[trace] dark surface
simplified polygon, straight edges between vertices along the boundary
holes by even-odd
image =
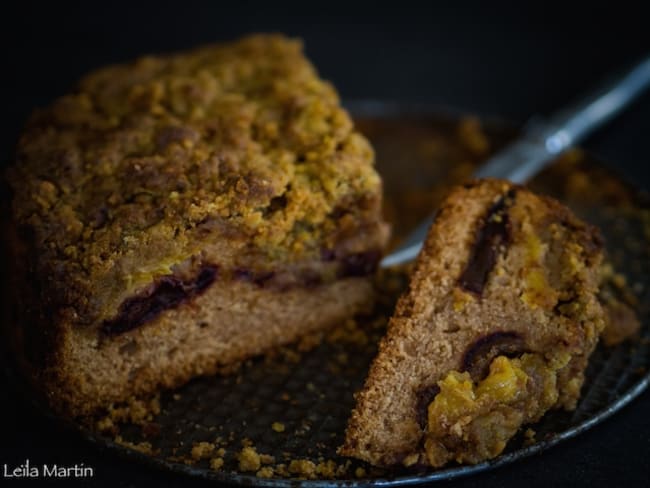
[[[566,6],[546,3],[522,13],[458,3],[456,7],[417,7],[404,3],[352,8],[351,3],[328,7],[307,3],[282,11],[275,1],[262,4],[239,2],[236,8],[221,2],[183,2],[166,3],[90,3],[64,7],[60,3],[40,4],[21,3],[20,9],[3,12],[3,84],[5,88],[0,146],[3,161],[9,161],[21,124],[31,109],[66,91],[83,72],[106,63],[126,60],[140,54],[184,48],[199,43],[231,38],[250,31],[280,31],[305,37],[307,52],[324,76],[335,83],[344,98],[380,98],[440,104],[522,122],[532,113],[546,114],[568,102],[595,81],[650,52],[650,39],[644,14],[620,2],[600,8],[593,4],[583,11],[566,12]],[[448,483],[443,486],[615,486],[648,484],[647,456],[650,451],[650,392],[645,393],[622,411],[599,426],[536,457],[472,477]],[[4,389],[0,455],[0,476],[4,465],[55,463],[70,465],[83,463],[95,469],[94,486],[206,486],[203,482],[154,471],[101,452],[36,414],[18,396]],[[647,93],[633,108],[591,138],[585,146],[615,163],[618,170],[642,187],[650,188],[646,133],[650,127],[650,97]]]
[[[129,460],[201,478],[244,485],[254,483],[269,488],[298,487],[298,481],[280,478],[260,479],[251,474],[239,472],[237,455],[245,438],[261,453],[273,456],[278,464],[289,459],[307,459],[318,465],[324,458],[340,466],[351,461],[336,455],[336,448],[343,443],[343,435],[354,401],[352,393],[361,387],[385,329],[377,324],[385,324],[408,277],[395,270],[388,279],[379,280],[382,293],[373,312],[356,320],[357,330],[343,333],[348,340],[326,340],[307,353],[278,354],[248,362],[233,375],[198,378],[160,397],[160,410],[145,425],[121,424],[118,434],[131,444],[150,443],[152,452],[146,456],[114,443],[115,431],[83,432],[94,445],[108,447]],[[650,328],[645,327],[640,339],[611,347],[600,346],[591,357],[580,401],[575,410],[549,412],[534,425],[535,441],[529,445],[523,435],[515,436],[499,458],[473,466],[453,466],[430,472],[394,469],[387,472],[378,471],[357,460],[333,481],[307,480],[299,487],[330,488],[337,486],[395,486],[456,478],[500,467],[551,447],[588,429],[629,403],[648,385],[650,365]],[[431,113],[409,118],[391,103],[390,110],[375,101],[372,118],[362,117],[363,110],[356,108],[357,123],[375,146],[377,169],[384,177],[385,205],[390,216],[401,215],[397,237],[430,214],[432,201],[439,201],[445,188],[465,181],[464,175],[455,173],[465,163],[467,175],[482,157],[470,154],[456,136],[459,120]],[[578,167],[561,160],[529,182],[536,191],[560,199],[584,219],[600,227],[613,267],[625,275],[629,283],[638,283],[634,310],[642,323],[649,323],[650,236],[643,235],[642,210],[650,208],[650,201],[622,183],[590,157],[584,157]],[[461,361],[476,381],[486,376],[489,362],[497,355],[515,356],[525,350],[523,338],[512,332],[497,332],[475,341]],[[221,471],[210,470],[208,459],[185,462],[190,455],[190,449],[198,442],[216,442],[225,449]],[[484,127],[494,151],[513,134],[488,124]],[[437,387],[428,386],[418,394],[421,402],[430,403]],[[422,188],[429,196],[418,205],[411,200]],[[357,480],[354,474],[358,468],[366,470],[369,479]],[[280,435],[269,427],[275,422],[281,422],[285,429]],[[574,185],[563,186],[563,180],[583,181],[577,193]],[[616,294],[613,282],[606,282],[602,287]],[[350,340],[361,333],[368,341]],[[431,152],[432,141],[440,141],[436,151]],[[594,196],[593,192],[600,188],[610,189]],[[412,222],[402,226],[406,215]],[[399,168],[397,177],[389,176]]]

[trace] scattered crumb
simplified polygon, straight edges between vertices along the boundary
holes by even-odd
[[[128,409],[128,417],[131,422],[139,425],[145,421],[152,421],[154,415],[158,415],[161,411],[160,406],[160,396],[158,394],[153,397],[148,399],[133,399],[126,408]]]
[[[276,474],[282,477],[288,477],[289,475],[286,464],[282,463],[275,466],[275,474]]]
[[[221,469],[223,467],[224,463],[224,459],[221,457],[217,457],[210,460],[210,468],[213,470],[217,471]]]
[[[403,464],[405,467],[409,467],[413,465],[418,462],[419,458],[419,456],[416,452],[405,457],[403,461]]]
[[[259,454],[260,461],[261,463],[266,465],[275,463],[275,457],[271,455],[265,454]]]
[[[299,428],[297,428],[294,432],[294,434],[298,436],[302,436],[304,435],[311,430],[311,426],[308,420],[307,419],[303,419]]]
[[[324,478],[331,478],[335,477],[336,473],[337,465],[333,460],[326,460],[328,461],[323,461],[316,465],[316,470],[317,474],[318,474]]]
[[[256,476],[262,478],[272,478],[274,474],[274,469],[271,467],[266,466],[261,468],[257,471]]]
[[[358,478],[362,478],[366,476],[366,472],[364,468],[362,467],[357,467],[355,470],[355,476]]]
[[[215,445],[211,443],[207,442],[199,442],[193,446],[191,451],[191,455],[194,460],[199,460],[209,458],[213,453],[215,449]]]
[[[154,454],[151,443],[147,442],[133,443],[125,440],[119,435],[114,438],[114,442],[124,447],[135,450],[144,454],[150,455]]]
[[[91,418],[81,419],[81,423],[88,423],[94,426],[100,432],[115,435],[119,432],[118,424],[123,423],[128,423],[143,426],[152,421],[154,416],[160,413],[160,400],[159,393],[149,398],[132,398],[127,402],[116,405],[111,404],[104,415],[97,418]]]
[[[280,433],[285,431],[285,426],[283,423],[279,422],[274,422],[271,427],[273,431]]]
[[[528,446],[534,444],[536,441],[535,436],[536,438],[536,431],[531,428],[529,428],[525,430],[524,435],[524,445]]]
[[[116,432],[117,428],[114,423],[110,416],[106,416],[96,421],[96,429],[100,432],[104,433],[105,432]]]
[[[290,462],[288,469],[290,474],[298,475],[302,477],[309,478],[315,477],[316,471],[316,465],[312,461],[305,459],[299,460],[295,459]]]
[[[257,471],[261,468],[261,461],[259,455],[254,447],[244,447],[240,452],[238,456],[239,464],[239,469],[246,472]]]
[[[347,472],[352,464],[350,460],[349,459],[344,462],[344,463],[337,466],[336,476],[339,477],[343,477]]]

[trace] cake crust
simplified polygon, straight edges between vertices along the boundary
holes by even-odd
[[[319,78],[314,68],[303,55],[301,42],[278,35],[253,35],[231,43],[208,46],[173,55],[145,57],[134,62],[101,69],[81,79],[75,91],[34,114],[18,143],[16,162],[6,171],[11,193],[10,252],[26,261],[15,280],[25,307],[17,313],[19,344],[53,383],[52,396],[76,374],[60,375],[62,369],[87,368],[67,351],[83,337],[94,338],[96,349],[123,334],[136,334],[143,326],[149,335],[179,309],[178,327],[193,319],[195,302],[227,295],[228,287],[241,288],[242,298],[257,296],[244,330],[264,328],[264,309],[268,318],[279,318],[282,301],[287,301],[294,318],[285,317],[287,334],[277,331],[267,342],[268,347],[295,339],[300,333],[299,321],[312,314],[288,297],[309,291],[314,297],[339,301],[326,312],[327,302],[316,305],[316,316],[307,320],[304,331],[320,328],[367,306],[373,297],[368,281],[381,255],[389,231],[381,216],[381,181],[374,169],[374,156],[368,141],[355,131],[332,86]],[[188,359],[187,374],[172,374],[178,381],[157,380],[166,386],[222,363],[262,351],[263,346],[251,346],[215,359]],[[95,385],[81,395],[91,399],[98,382],[81,381],[79,388]],[[114,382],[108,381],[95,405],[105,401]],[[212,320],[220,323],[229,316],[213,309]],[[223,306],[237,306],[233,298]]]

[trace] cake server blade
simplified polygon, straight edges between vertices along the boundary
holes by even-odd
[[[525,183],[561,154],[618,114],[640,95],[650,84],[650,57],[648,57],[613,82],[609,81],[586,97],[574,104],[554,114],[546,120],[536,117],[528,124],[519,138],[481,165],[472,176],[478,178],[490,177],[510,180],[515,183]],[[424,221],[404,240],[402,244],[380,262],[380,267],[388,267],[409,262],[417,256],[435,216],[431,216]]]

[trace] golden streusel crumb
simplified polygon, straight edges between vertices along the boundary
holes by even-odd
[[[213,453],[215,449],[215,445],[211,443],[207,442],[199,442],[193,446],[191,451],[191,455],[193,459],[198,460],[209,458]]]
[[[272,478],[274,474],[274,469],[271,467],[266,466],[261,468],[257,471],[256,476],[262,478]]]
[[[238,456],[239,464],[239,469],[242,471],[247,471],[247,472],[260,470],[261,465],[261,460],[259,455],[254,447],[244,447],[240,452]]]
[[[311,461],[306,459],[302,459],[298,460],[295,459],[290,461],[288,469],[291,474],[297,475],[302,477],[309,478],[314,477],[316,473],[316,467],[315,463]]]

